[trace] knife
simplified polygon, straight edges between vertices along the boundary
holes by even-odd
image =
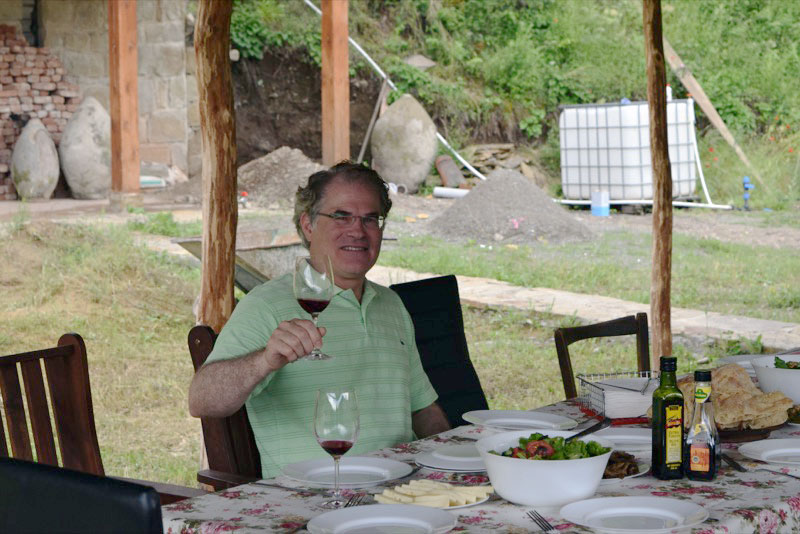
[[[721,454],[723,460],[736,470],[740,472],[747,472],[747,469],[740,464],[731,457],[726,453]]]
[[[609,426],[612,424],[612,420],[605,416],[602,420],[579,432],[565,439],[565,442],[569,442],[573,440],[593,433]]]

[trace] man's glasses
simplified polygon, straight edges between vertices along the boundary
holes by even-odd
[[[383,229],[385,223],[386,217],[379,215],[373,215],[361,216],[338,212],[336,212],[329,214],[320,212],[318,214],[332,219],[337,226],[345,227],[353,224],[354,222],[359,221],[365,228],[374,230]]]

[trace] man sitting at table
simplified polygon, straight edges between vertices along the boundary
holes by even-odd
[[[306,187],[297,188],[294,222],[316,270],[323,273],[323,258],[330,257],[336,288],[335,295],[320,317],[317,329],[294,297],[291,273],[256,287],[239,302],[227,324],[223,328],[205,365],[194,376],[189,393],[189,412],[196,417],[226,417],[245,405],[261,456],[263,477],[275,477],[284,465],[311,458],[327,456],[312,434],[316,390],[322,387],[347,386],[356,388],[360,412],[360,433],[352,450],[355,455],[444,431],[450,427],[442,410],[435,402],[437,396],[422,367],[416,346],[412,321],[399,297],[391,290],[365,279],[379,255],[385,219],[391,206],[387,185],[373,169],[346,161],[310,176]],[[334,357],[326,361],[310,361],[302,357],[324,344],[324,352]]]

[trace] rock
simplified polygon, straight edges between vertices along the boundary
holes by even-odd
[[[386,181],[405,186],[408,192],[412,193],[416,192],[429,173],[438,149],[435,124],[421,105],[411,95],[403,95],[386,110],[376,122],[371,138],[372,166]]]
[[[56,187],[59,176],[59,160],[55,145],[46,129],[40,120],[35,118],[29,121],[20,134],[14,147],[11,159],[11,176],[19,196],[24,199],[49,199]]]
[[[423,55],[419,54],[414,54],[404,59],[404,62],[409,65],[420,69],[425,70],[432,67],[436,65],[437,63]]]
[[[94,97],[87,97],[80,105],[67,124],[60,142],[59,151],[63,172],[74,197],[80,199],[96,199],[107,198],[111,187],[110,116],[100,103]]]

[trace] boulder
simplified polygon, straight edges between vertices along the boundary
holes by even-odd
[[[61,164],[66,180],[75,198],[84,199],[99,199],[108,197],[111,184],[111,155],[110,151],[111,127],[110,115],[94,97],[86,97],[68,122],[62,136],[59,148]]]
[[[11,159],[11,176],[19,196],[23,199],[49,199],[56,187],[59,176],[59,163],[58,154],[54,143],[45,127],[39,119],[34,118],[23,128],[15,144]]]
[[[371,138],[372,167],[388,182],[404,186],[408,192],[415,193],[430,171],[437,152],[436,126],[422,106],[411,95],[403,95],[386,110],[376,122]]]

